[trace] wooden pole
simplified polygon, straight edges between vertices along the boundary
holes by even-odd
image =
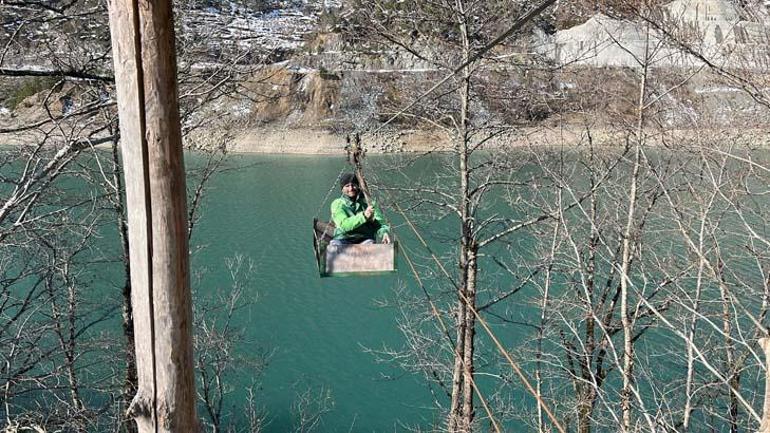
[[[179,117],[172,7],[170,0],[108,0],[121,136],[121,148],[125,180],[129,235],[129,247],[138,385],[138,390],[128,410],[128,416],[135,419],[140,433],[177,432],[197,432],[192,344],[192,316],[188,260],[186,191]]]

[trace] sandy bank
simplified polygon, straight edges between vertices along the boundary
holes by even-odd
[[[329,154],[341,154],[346,146],[346,134],[322,129],[284,129],[254,128],[239,134],[228,147],[230,151],[241,153]],[[615,130],[604,128],[589,130],[579,126],[562,126],[557,128],[529,127],[513,129],[488,140],[482,147],[489,149],[500,149],[529,146],[562,146],[577,147],[591,144],[604,147],[621,147],[634,137],[626,130]],[[712,146],[718,143],[720,147],[735,145],[743,145],[766,148],[770,147],[770,131],[755,129],[674,129],[662,131],[647,131],[646,145],[678,148],[700,144]],[[402,130],[362,135],[362,141],[368,152],[374,153],[425,152],[438,152],[451,150],[452,146],[448,135],[440,131]]]
[[[322,129],[288,129],[254,128],[238,135],[227,148],[231,151],[242,153],[275,153],[298,154],[338,154],[344,151],[346,144],[346,134]],[[444,151],[449,150],[449,140],[446,135],[432,131],[412,130],[362,134],[362,141],[368,152],[377,153],[415,152]]]
[[[229,152],[311,155],[339,155],[345,152],[346,134],[327,129],[315,128],[280,129],[276,128],[253,128],[234,135],[215,130],[198,130],[185,138],[185,147],[192,150],[216,149],[225,144]],[[628,130],[612,130],[604,127],[588,130],[575,125],[566,125],[553,128],[539,127],[527,127],[511,129],[484,142],[483,148],[490,150],[522,147],[555,146],[580,147],[592,144],[598,147],[623,147],[628,140],[636,140]],[[674,129],[662,131],[647,131],[646,145],[674,149],[683,149],[693,146],[700,146],[726,148],[735,146],[770,149],[770,130],[756,129]],[[411,153],[442,152],[452,150],[452,144],[449,136],[441,131],[421,130],[399,130],[362,134],[362,142],[368,153]],[[59,137],[54,134],[45,134],[37,129],[23,132],[0,134],[0,146],[15,146],[34,145],[45,140],[48,146],[57,146],[72,137]]]

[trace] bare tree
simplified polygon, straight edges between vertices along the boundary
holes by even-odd
[[[0,246],[10,251],[22,244],[26,248],[3,256],[10,266],[5,267],[9,315],[2,322],[4,329],[18,333],[9,340],[3,383],[5,393],[4,404],[8,422],[28,415],[43,427],[71,418],[73,428],[98,413],[97,420],[115,419],[115,429],[133,431],[133,424],[125,420],[125,409],[136,391],[132,314],[121,162],[116,154],[119,141],[105,3],[78,0],[64,3],[38,2],[9,2],[0,6],[4,26],[0,46],[0,86],[12,89],[13,101],[0,96],[0,103],[10,104],[16,116],[0,122],[0,140],[23,143],[17,148],[2,150],[2,186],[0,198]],[[222,44],[224,50],[217,61],[211,61],[206,41],[183,31],[179,33],[181,118],[189,147],[206,150],[208,162],[190,191],[190,234],[197,219],[209,179],[224,166],[228,115],[206,116],[202,112],[244,90],[241,84],[261,68],[261,55],[240,48],[237,40]],[[85,302],[82,287],[87,284],[103,287],[106,283],[95,278],[78,278],[92,263],[122,263],[125,272],[124,283],[117,290],[122,294],[123,328],[126,344],[117,346],[107,336],[100,346],[90,341],[89,329],[99,325],[118,304]],[[43,254],[54,247],[39,247],[44,240],[50,245],[64,245],[56,236],[71,236],[74,244],[83,236],[81,251],[64,259]],[[34,396],[61,403],[60,416],[45,417],[31,405],[35,398],[20,400],[22,389],[41,391]],[[97,235],[113,222],[121,239],[121,249],[95,247]],[[94,372],[113,364],[116,352],[124,366],[106,380]],[[51,380],[39,378],[41,368],[61,356],[65,367],[48,373]],[[51,385],[56,377],[69,384],[70,399],[58,398],[61,389]],[[81,398],[91,394],[112,395],[117,403],[112,405],[107,398],[94,400]],[[197,133],[204,128],[224,128],[222,134]],[[61,270],[53,274],[46,270],[47,262]],[[109,143],[112,152],[104,152],[96,146]],[[40,346],[26,355],[21,347]],[[34,323],[36,332],[26,335],[26,331]],[[100,251],[101,257],[83,252]],[[35,275],[48,275],[35,282]]]
[[[402,7],[384,3],[361,11],[367,27],[373,27],[374,38],[385,48],[411,56],[449,74],[435,85],[415,90],[412,96],[417,101],[403,106],[393,105],[393,117],[387,116],[389,122],[402,116],[429,125],[448,137],[453,154],[452,169],[432,185],[396,188],[411,196],[412,208],[425,207],[438,212],[438,219],[448,215],[457,220],[456,253],[450,260],[456,261],[457,274],[446,274],[456,305],[443,313],[431,307],[431,315],[448,314],[454,323],[450,366],[447,370],[425,359],[425,347],[417,347],[417,365],[426,369],[427,376],[441,385],[449,397],[446,428],[451,432],[470,431],[476,427],[476,402],[484,407],[487,421],[499,430],[495,414],[500,408],[492,409],[476,384],[478,358],[476,328],[480,312],[510,297],[512,293],[489,294],[498,290],[490,280],[482,280],[479,271],[481,252],[507,239],[517,232],[555,215],[532,209],[521,212],[522,218],[512,218],[499,214],[491,203],[493,194],[516,195],[527,183],[513,180],[512,175],[527,162],[508,157],[498,148],[488,154],[484,153],[511,131],[510,119],[490,115],[486,106],[500,88],[494,84],[494,69],[499,68],[514,74],[519,65],[500,61],[501,56],[489,54],[493,48],[498,50],[512,49],[515,43],[498,45],[509,35],[519,29],[550,3],[545,2],[517,19],[522,9],[495,2],[417,3]],[[478,298],[481,287],[492,301],[479,305]],[[416,343],[420,333],[406,330],[408,341]],[[448,337],[446,329],[439,328],[441,341]],[[514,202],[511,214],[523,209]]]

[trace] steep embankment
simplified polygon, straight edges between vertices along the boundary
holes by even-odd
[[[246,86],[252,94],[259,95],[243,116],[240,131],[233,141],[232,150],[246,152],[337,153],[344,147],[346,132],[362,131],[369,151],[380,152],[447,150],[451,145],[447,130],[452,131],[446,115],[451,114],[455,103],[451,98],[431,98],[384,128],[383,124],[395,112],[408,105],[427,88],[443,76],[440,72],[417,68],[338,69],[334,71],[287,62],[266,68]],[[478,80],[479,90],[474,103],[474,120],[484,123],[490,132],[506,131],[487,144],[495,146],[555,145],[582,145],[590,140],[597,145],[623,145],[636,128],[639,76],[630,68],[562,68],[556,73],[530,73],[524,78],[521,71],[494,71]],[[650,81],[650,96],[656,101],[645,112],[650,144],[674,146],[705,137],[721,137],[726,141],[743,140],[763,145],[767,123],[762,108],[742,89],[725,84],[721,78],[707,72],[694,75],[689,71],[658,70]]]
[[[415,40],[411,48],[424,54],[423,59],[396,49],[363,50],[346,42],[340,33],[319,31],[319,12],[306,13],[294,6],[279,11],[259,14],[238,10],[226,12],[207,8],[182,14],[180,44],[186,44],[180,58],[180,81],[186,144],[192,148],[226,146],[237,152],[341,153],[348,132],[361,132],[370,152],[389,152],[445,150],[451,146],[452,117],[460,110],[452,80],[392,122],[388,121],[447,73],[425,59],[441,57],[444,47]],[[630,68],[554,67],[545,60],[515,53],[528,51],[525,43],[508,51],[492,52],[497,60],[476,69],[472,88],[471,121],[485,129],[475,137],[498,134],[487,144],[497,146],[581,144],[589,140],[597,144],[622,145],[635,128],[639,86],[639,71]],[[698,72],[670,69],[651,69],[647,85],[651,103],[645,115],[652,142],[668,145],[695,138],[706,130],[711,137],[732,132],[749,140],[766,135],[758,132],[768,128],[765,112],[744,90],[704,71]],[[10,78],[0,78],[0,130],[32,125],[26,132],[0,135],[0,144],[32,142],[59,128],[72,137],[90,134],[94,124],[104,124],[105,112],[114,114],[111,84],[42,77]],[[82,108],[105,103],[104,110],[81,115]],[[751,78],[760,83],[764,78],[755,73]],[[257,52],[257,46],[270,48]]]

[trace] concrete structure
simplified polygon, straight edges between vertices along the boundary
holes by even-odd
[[[722,0],[676,0],[664,6],[664,12],[670,17],[689,23],[698,22],[718,21],[725,22],[736,22],[741,20],[741,16],[736,8],[732,3]]]
[[[676,0],[660,8],[658,24],[666,31],[661,32],[641,21],[636,22],[614,19],[598,14],[582,24],[556,33],[540,46],[540,53],[550,58],[559,65],[576,64],[599,66],[639,67],[646,57],[656,66],[679,66],[686,67],[699,66],[702,62],[682,49],[683,43],[712,62],[729,67],[770,70],[770,26],[767,22],[766,10],[756,14],[741,10],[726,0]]]
[[[770,53],[768,46],[770,39],[770,27],[767,21],[767,14],[765,10],[742,10],[726,0],[676,0],[663,7],[663,15],[668,28],[676,29],[674,33],[678,39],[702,53],[711,60],[730,67],[767,70],[769,65]]]

